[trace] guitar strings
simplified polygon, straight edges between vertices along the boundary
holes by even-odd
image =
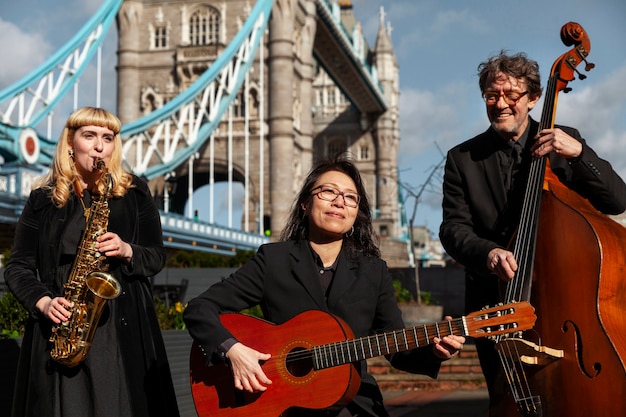
[[[453,334],[467,336],[472,336],[466,331],[467,320],[471,320],[469,326],[473,328],[478,323],[487,323],[476,331],[476,335],[480,335],[483,331],[485,336],[492,332],[505,332],[510,330],[503,326],[493,328],[488,326],[490,319],[499,318],[507,314],[507,308],[502,308],[475,315],[402,329],[376,334],[355,339],[345,340],[317,346],[301,346],[289,352],[276,355],[272,359],[290,364],[305,360],[311,360],[316,370],[362,360],[429,345],[434,337],[439,338]]]

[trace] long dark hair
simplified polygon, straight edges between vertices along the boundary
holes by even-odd
[[[341,156],[336,158],[322,161],[316,164],[309,173],[294,203],[286,226],[281,233],[280,241],[295,240],[308,240],[308,220],[303,207],[307,205],[313,197],[311,193],[313,187],[321,175],[330,171],[340,172],[350,177],[353,181],[360,196],[358,211],[352,230],[344,236],[344,245],[349,255],[354,256],[359,253],[380,258],[380,252],[372,224],[371,211],[367,194],[360,173],[355,165],[345,157]]]

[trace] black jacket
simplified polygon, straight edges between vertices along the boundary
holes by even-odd
[[[123,265],[113,259],[109,272],[120,282],[122,289],[120,296],[107,302],[109,308],[115,309],[115,326],[124,368],[128,385],[133,415],[142,416],[179,415],[166,354],[156,315],[148,278],[161,270],[165,262],[165,256],[159,214],[146,184],[135,176],[133,186],[123,198],[114,198],[109,201],[110,212],[108,230],[116,233],[134,249],[131,265]],[[45,191],[40,188],[32,191],[17,224],[14,247],[5,270],[5,280],[13,294],[31,313],[21,348],[14,402],[13,416],[51,415],[56,398],[51,398],[57,379],[54,372],[49,372],[49,346],[47,342],[51,331],[51,321],[41,318],[34,305],[44,295],[63,296],[63,283],[67,277],[61,273],[59,248],[63,233],[75,210],[83,210],[78,200],[72,197],[63,208],[56,208]]]
[[[507,247],[511,235],[518,224],[520,215],[517,204],[508,204],[497,153],[503,139],[490,127],[488,130],[450,150],[447,155],[444,178],[443,195],[443,221],[440,228],[440,239],[447,253],[465,267],[468,275],[467,290],[474,293],[472,305],[466,305],[466,310],[473,311],[498,301],[494,292],[498,280],[487,269],[486,263],[488,252],[497,247]],[[583,144],[583,150],[579,160],[569,161],[551,153],[549,159],[551,168],[563,184],[587,199],[599,211],[606,214],[618,214],[626,210],[626,184],[615,172],[609,162],[600,158],[587,144],[576,129],[557,126]],[[537,133],[538,123],[530,118],[529,144]]]
[[[320,310],[334,314],[346,322],[357,338],[379,332],[405,328],[396,302],[391,278],[385,262],[378,258],[361,256],[357,259],[349,259],[344,251],[340,254],[334,279],[326,301],[308,241],[288,241],[261,246],[254,258],[225,280],[214,285],[202,294],[189,302],[184,314],[184,319],[191,334],[209,354],[216,354],[219,345],[232,336],[220,323],[218,314],[229,311],[238,311],[259,304],[263,311],[265,319],[277,324],[283,323],[302,312],[310,310]],[[433,354],[431,345],[426,347],[395,354],[390,359],[393,366],[406,371],[425,374],[436,378],[441,361]],[[359,364],[362,381],[359,393],[350,407],[358,407],[359,415],[386,416],[382,403],[382,395],[373,377],[367,373],[366,362]]]

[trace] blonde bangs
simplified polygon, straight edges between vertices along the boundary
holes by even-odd
[[[89,125],[104,127],[112,130],[115,135],[119,135],[121,128],[121,121],[116,116],[104,109],[91,107],[83,107],[71,114],[66,123],[66,127],[72,130],[76,130],[83,126],[91,126]]]

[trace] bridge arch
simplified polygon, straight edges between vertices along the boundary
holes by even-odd
[[[237,208],[236,212],[241,213],[241,218],[233,218],[232,228],[253,231],[259,229],[261,218],[259,211],[260,194],[261,190],[257,181],[252,177],[246,175],[245,167],[238,162],[232,162],[232,169],[229,169],[229,160],[222,158],[215,158],[213,165],[213,179],[212,183],[210,168],[201,158],[195,160],[191,175],[188,167],[180,166],[174,173],[176,188],[175,192],[169,194],[169,211],[193,218],[193,213],[197,210],[201,212],[205,221],[211,217],[217,218],[219,213],[214,211],[219,201],[223,205],[228,202],[228,198],[232,199],[231,203]],[[236,189],[238,185],[244,194],[237,202],[236,197],[241,193],[233,193],[230,197],[224,187],[230,181]],[[210,186],[214,186],[213,205],[210,199]],[[163,192],[160,193],[160,200],[164,205]],[[190,179],[192,185],[193,193],[189,193]],[[245,216],[246,205],[243,199],[247,200],[247,216]],[[198,193],[199,189],[204,189],[204,193]],[[162,186],[167,186],[167,180]],[[206,213],[212,212],[212,216]]]

